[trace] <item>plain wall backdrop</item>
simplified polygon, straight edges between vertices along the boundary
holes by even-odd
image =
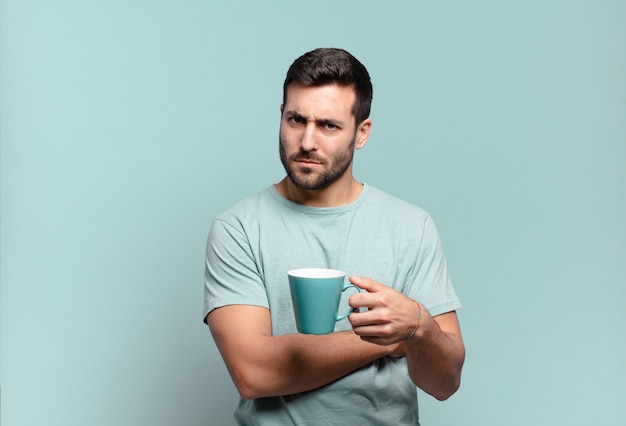
[[[622,1],[319,1],[305,4],[281,1],[0,0],[0,279],[0,348],[1,422],[3,426],[230,425],[237,395],[202,317],[204,244],[212,218],[239,200],[283,178],[277,147],[282,83],[287,68],[298,55],[319,46],[347,48],[369,68],[374,85],[373,132],[367,146],[356,154],[355,175],[360,179],[429,210],[439,226],[453,279],[464,306],[459,313],[467,349],[462,388],[443,404],[420,393],[422,425],[547,425],[626,425],[626,219],[626,3]]]

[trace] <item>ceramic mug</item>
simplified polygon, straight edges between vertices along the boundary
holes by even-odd
[[[288,271],[288,276],[297,328],[300,333],[309,334],[327,334],[334,331],[335,322],[345,318],[352,313],[352,309],[345,313],[338,315],[338,310],[342,292],[350,288],[362,291],[358,286],[345,282],[345,272],[331,269],[308,268]]]

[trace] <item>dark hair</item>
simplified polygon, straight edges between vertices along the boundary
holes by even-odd
[[[357,125],[369,117],[371,106],[373,90],[369,74],[364,65],[348,52],[342,49],[334,48],[318,48],[301,56],[293,62],[288,71],[283,86],[283,105],[287,100],[287,88],[292,83],[297,83],[307,86],[320,86],[333,83],[343,86],[353,86],[356,95],[356,99],[352,109]]]

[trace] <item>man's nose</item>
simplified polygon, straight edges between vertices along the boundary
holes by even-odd
[[[316,149],[317,145],[315,131],[315,123],[308,123],[303,132],[301,142],[301,146],[302,150],[307,151],[311,151]]]

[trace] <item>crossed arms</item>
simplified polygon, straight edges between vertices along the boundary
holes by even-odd
[[[446,399],[458,390],[465,351],[456,312],[450,312],[432,317],[423,306],[418,324],[418,305],[398,291],[365,277],[350,277],[351,282],[366,290],[350,297],[350,305],[354,308],[367,308],[348,317],[354,330],[321,335],[292,334],[273,336],[271,330],[271,314],[267,308],[247,305],[230,305],[215,309],[207,317],[207,322],[237,390],[244,399],[287,395],[317,389],[385,356],[397,357],[406,356],[408,363],[408,373],[415,385],[440,400]],[[407,339],[417,325],[416,333]]]

